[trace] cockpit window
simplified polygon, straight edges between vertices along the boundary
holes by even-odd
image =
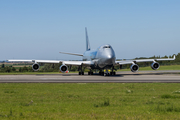
[[[105,46],[102,48],[112,48],[109,46]]]

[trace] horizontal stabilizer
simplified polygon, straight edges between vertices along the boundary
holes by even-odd
[[[63,52],[59,52],[59,53],[66,54],[79,56],[83,56],[83,54],[70,53]]]

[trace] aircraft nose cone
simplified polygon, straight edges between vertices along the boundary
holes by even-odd
[[[113,57],[112,53],[111,55],[110,53],[107,57],[108,59],[112,59]]]
[[[116,57],[112,54],[108,54],[106,58],[106,63],[109,64],[114,64],[115,58]]]

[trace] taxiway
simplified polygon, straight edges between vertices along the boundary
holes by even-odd
[[[117,75],[113,76],[106,76],[108,77],[101,76],[97,75],[99,74],[92,75],[88,75],[86,74],[82,76],[77,75],[77,73],[75,74],[52,74],[28,75],[0,75],[0,83],[151,83],[155,82],[170,83],[180,83],[180,71],[142,71],[135,73],[129,71],[127,72],[117,72]]]

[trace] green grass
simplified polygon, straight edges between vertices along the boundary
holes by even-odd
[[[171,119],[180,119],[180,96],[179,92],[180,88],[180,84],[174,83],[109,83],[90,83],[86,84],[82,83],[78,84],[46,83],[0,83],[0,119],[65,119],[119,119],[128,120],[133,119],[137,120],[146,119],[160,120]]]

